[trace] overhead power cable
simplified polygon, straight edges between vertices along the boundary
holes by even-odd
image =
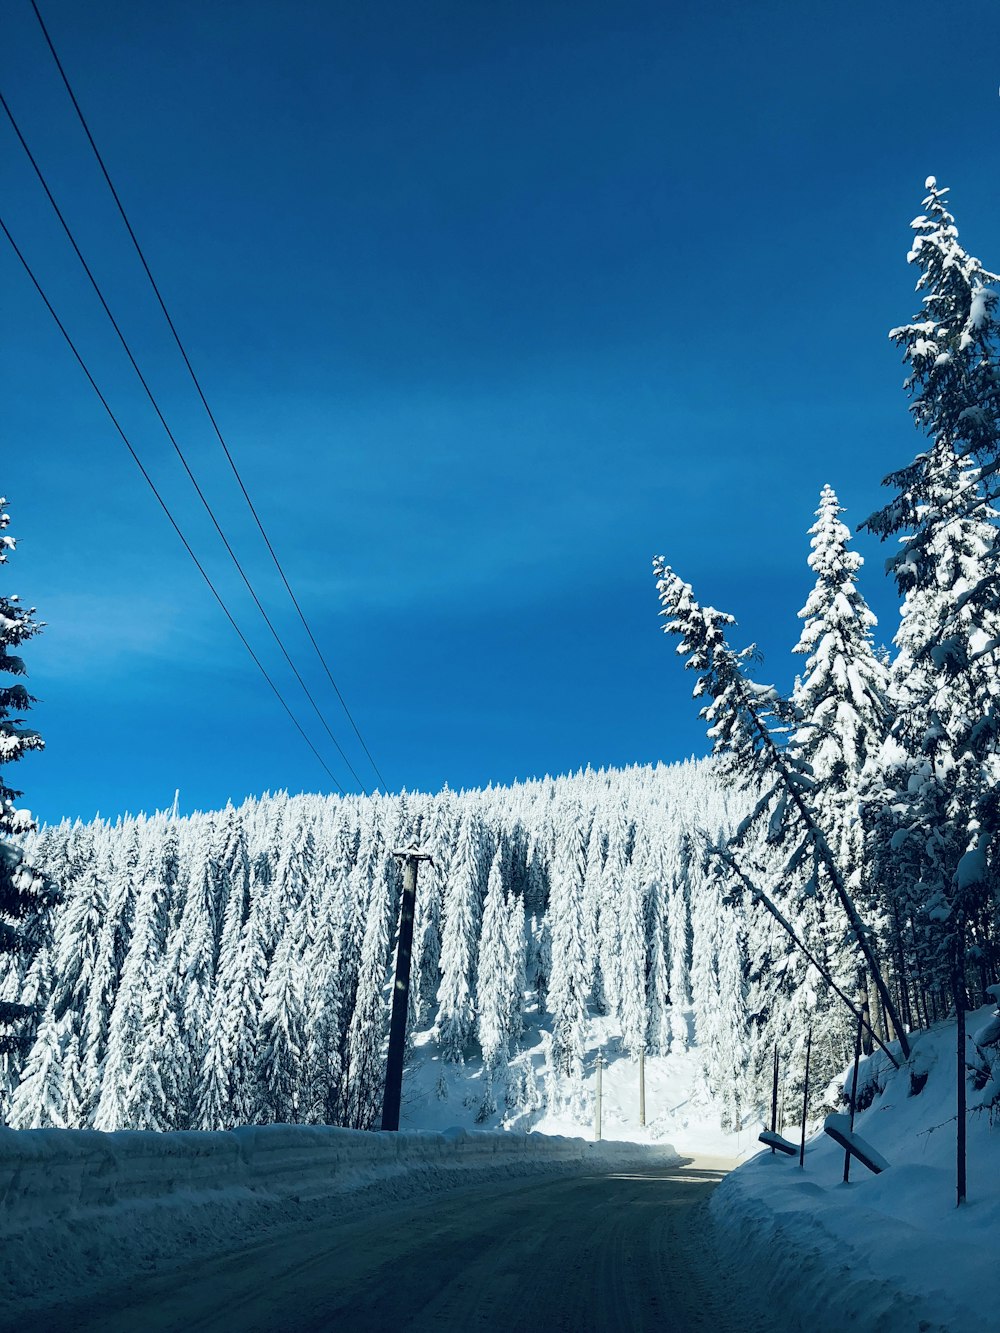
[[[299,722],[279,689],[268,673],[241,630],[221,595],[195,553],[170,509],[149,474],[73,341],[4,221],[0,215],[0,226],[14,252],[46,307],[140,472],[190,557],[253,661],[282,706],[289,718],[341,795],[346,793]]]
[[[289,597],[335,693],[382,787],[388,792],[388,787],[348,706],[288,579],[211,408],[121,200],[93,136],[35,0],[31,0],[32,7],[62,80],[134,247],[217,438]]]
[[[78,244],[4,96],[0,91],[0,103],[32,167],[132,366],[134,371],[193,487],[269,630],[330,739],[363,792],[365,787],[326,720],[263,605],[194,474],[181,447],[170,428],[155,396],[140,368],[128,342]]]

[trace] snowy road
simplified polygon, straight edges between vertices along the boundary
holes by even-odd
[[[719,1292],[717,1267],[707,1242],[706,1200],[728,1164],[704,1158],[686,1165],[625,1172],[486,1182],[360,1211],[348,1204],[341,1216],[305,1231],[286,1232],[231,1254],[109,1292],[100,1304],[34,1311],[35,1326],[53,1330],[226,1330],[347,1330],[354,1331],[491,1329],[544,1331],[701,1330],[750,1332],[777,1326],[755,1322],[730,1286]]]

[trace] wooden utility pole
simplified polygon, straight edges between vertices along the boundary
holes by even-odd
[[[644,1127],[646,1123],[645,1102],[645,1056],[644,1049],[641,1049],[639,1055],[639,1122],[640,1126]]]
[[[859,1067],[864,1027],[864,1019],[860,1019],[856,1035],[850,1104],[850,1130],[853,1135],[857,1103]],[[845,1184],[849,1181],[851,1151],[849,1147],[845,1151],[844,1173],[843,1178]],[[862,1013],[867,1009],[867,997],[862,1001]]]
[[[392,855],[404,861],[404,872],[393,996],[381,1126],[382,1130],[397,1131],[399,1127],[402,1075],[403,1070],[417,879],[419,862],[425,860],[433,862],[431,854],[414,846],[393,851]]]
[[[596,1069],[595,1125],[595,1141],[601,1141],[602,1094],[602,1083],[603,1055],[599,1052],[597,1056]]]
[[[807,1037],[805,1065],[802,1122],[800,1152],[800,1168],[804,1168],[807,1117],[808,1113],[810,1062],[812,1038],[812,1030],[810,1026]]]

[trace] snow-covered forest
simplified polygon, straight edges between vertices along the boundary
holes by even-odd
[[[831,485],[821,489],[808,558],[815,584],[800,614],[801,673],[789,695],[753,680],[754,650],[729,647],[733,618],[697,602],[691,588],[660,558],[654,564],[665,626],[695,674],[715,757],[679,765],[592,772],[476,791],[368,797],[268,796],[212,814],[170,814],[27,830],[2,787],[7,886],[5,939],[0,1016],[29,1015],[3,1057],[3,1116],[10,1125],[210,1129],[269,1120],[371,1127],[379,1110],[401,872],[394,850],[415,842],[434,855],[418,886],[409,1036],[449,1066],[474,1072],[479,1118],[527,1123],[555,1104],[582,1106],[589,1023],[598,1016],[625,1057],[695,1047],[725,1125],[739,1126],[764,1104],[775,1048],[796,1096],[811,1035],[814,1085],[821,1087],[850,1059],[858,1030],[897,1064],[909,1056],[909,1032],[954,1012],[962,1044],[964,1010],[985,1001],[998,977],[1000,605],[995,474],[1000,464],[997,278],[963,249],[944,192],[931,178],[911,253],[922,298],[919,315],[890,334],[902,349],[921,447],[913,461],[886,479],[893,498],[864,525],[899,544],[889,563],[903,602],[893,652],[877,646],[843,509]],[[969,1066],[980,1090],[997,1076],[1000,1027],[978,1036]],[[16,644],[36,631],[26,613],[8,604],[8,640]],[[36,746],[35,733],[11,725],[8,748]],[[18,684],[0,699],[7,710],[31,706]],[[545,1038],[529,1055],[520,1041],[527,1026]]]
[[[741,812],[704,761],[597,773],[472,792],[363,798],[269,796],[212,814],[59,825],[33,834],[24,850],[58,885],[60,901],[31,927],[41,943],[32,960],[10,958],[4,990],[36,1006],[37,1022],[23,1058],[8,1056],[5,1117],[11,1125],[213,1129],[247,1122],[306,1121],[369,1127],[380,1107],[400,873],[391,851],[416,839],[435,855],[420,875],[409,1031],[431,1030],[443,1060],[476,1064],[485,1114],[541,1111],[552,1088],[560,1099],[579,1095],[588,1014],[612,1017],[624,1052],[664,1052],[695,1037],[733,1119],[752,1098],[744,1072],[747,922],[741,910],[722,903],[720,881],[707,873],[699,828],[718,838]],[[545,1068],[519,1057],[519,1038],[528,1009],[552,1036]],[[774,1013],[757,1034],[763,1049],[785,1024]]]

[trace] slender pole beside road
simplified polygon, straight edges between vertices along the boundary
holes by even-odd
[[[773,1062],[773,1075],[771,1109],[771,1134],[777,1133],[778,1080],[779,1074],[779,1057],[777,1045],[775,1043]],[[774,1155],[775,1151],[773,1145],[770,1152]]]
[[[800,1152],[800,1168],[804,1168],[805,1145],[806,1139],[806,1127],[808,1112],[810,1063],[812,1036],[812,1030],[810,1026],[807,1037],[805,1065],[802,1122]]]
[[[639,1057],[639,1122],[640,1126],[644,1127],[646,1123],[645,1102],[645,1055],[644,1050],[640,1050]]]
[[[398,942],[381,1126],[382,1130],[397,1131],[399,1127],[402,1075],[403,1069],[417,879],[419,861],[432,859],[430,854],[412,846],[405,849],[393,851],[393,856],[404,860],[404,876],[400,915]]]
[[[602,1092],[603,1055],[599,1052],[597,1056],[596,1069],[595,1127],[595,1141],[601,1141]]]

